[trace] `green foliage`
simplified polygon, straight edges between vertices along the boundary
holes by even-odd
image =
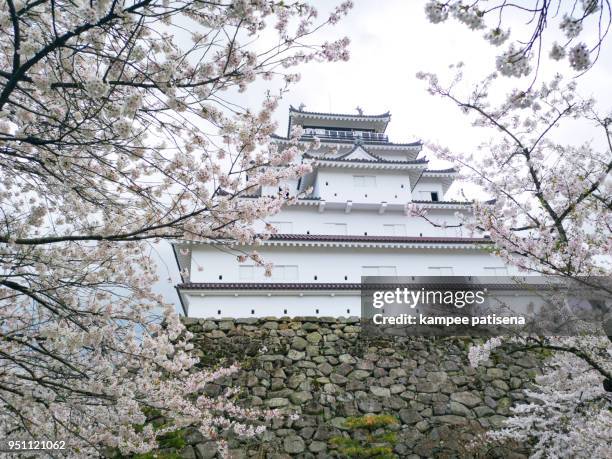
[[[331,437],[330,442],[337,450],[342,457],[361,459],[369,458],[374,459],[394,459],[398,457],[393,452],[393,448],[397,442],[397,436],[395,432],[387,431],[390,426],[399,424],[397,418],[391,415],[381,415],[367,415],[359,417],[351,417],[346,420],[344,424],[351,435],[350,437],[340,436]]]
[[[130,459],[182,459],[182,455],[177,452],[164,453],[154,452],[148,452],[150,453],[138,454],[130,457]]]
[[[169,432],[157,438],[160,449],[170,448],[174,448],[178,449],[183,448],[186,444],[185,437],[184,439],[185,432],[181,430]]]
[[[377,429],[381,427],[386,427],[390,425],[399,423],[396,417],[389,415],[367,415],[359,417],[352,417],[348,418],[345,422],[345,426],[350,430],[359,429],[364,429],[373,430]]]

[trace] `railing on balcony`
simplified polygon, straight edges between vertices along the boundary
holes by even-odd
[[[353,131],[335,130],[312,128],[306,128],[303,137],[317,137],[321,139],[346,140],[351,141],[357,139],[362,139],[363,141],[384,142],[388,142],[388,136],[384,134],[366,131]]]

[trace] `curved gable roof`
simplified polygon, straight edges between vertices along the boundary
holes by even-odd
[[[337,117],[361,119],[377,119],[386,120],[390,119],[391,115],[389,111],[382,114],[374,115],[352,114],[340,113],[318,112],[301,110],[294,107],[290,105],[289,112],[307,115]]]

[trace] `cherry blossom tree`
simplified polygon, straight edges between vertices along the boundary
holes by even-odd
[[[431,94],[448,98],[473,119],[475,126],[500,133],[472,154],[459,154],[439,145],[429,145],[438,157],[452,161],[460,167],[463,179],[479,186],[491,200],[473,202],[474,216],[461,215],[461,225],[476,233],[486,232],[495,243],[495,253],[526,272],[560,276],[603,290],[610,308],[610,282],[600,282],[612,273],[609,255],[612,251],[612,152],[611,117],[597,113],[593,100],[583,100],[576,94],[576,82],[565,83],[558,75],[553,81],[527,91],[513,90],[501,104],[495,106],[488,99],[496,75],[491,76],[464,98],[459,95],[456,87],[461,77],[444,86],[434,74],[420,74],[428,83]],[[514,440],[526,442],[533,447],[533,457],[608,457],[612,452],[608,443],[612,432],[612,347],[610,339],[599,328],[593,336],[569,337],[536,336],[495,338],[472,348],[469,358],[474,366],[488,358],[492,350],[503,345],[505,351],[545,349],[554,353],[546,363],[546,373],[537,377],[535,386],[525,391],[528,402],[513,408],[513,414],[501,430],[490,433],[488,439],[492,441]],[[589,141],[576,145],[560,143],[555,138],[562,129],[571,129],[576,122],[589,123],[600,136],[599,148]],[[414,213],[428,219],[422,210],[414,209]]]
[[[441,23],[452,17],[472,30],[486,30],[483,36],[492,45],[499,47],[514,38],[505,51],[496,58],[496,68],[502,75],[520,78],[538,70],[541,61],[548,57],[558,61],[566,59],[570,67],[577,72],[585,72],[595,64],[605,46],[604,42],[612,23],[612,8],[609,0],[582,0],[578,1],[546,0],[510,2],[501,0],[496,1],[430,0],[425,7],[426,15],[431,23]],[[550,44],[545,37],[551,28],[561,31],[564,37],[561,43],[554,41]],[[517,26],[524,22],[523,30],[513,37],[508,22]]]
[[[497,27],[488,31],[484,37],[494,45],[500,45],[510,36],[503,12],[514,9],[531,15],[532,34],[529,40],[519,40],[496,60],[497,71],[467,92],[461,90],[462,64],[458,64],[455,77],[445,84],[433,73],[419,73],[419,77],[427,82],[430,94],[450,100],[490,139],[471,154],[458,153],[440,145],[429,145],[439,157],[457,164],[464,180],[478,185],[487,198],[474,203],[474,217],[463,217],[462,225],[474,232],[487,233],[495,243],[496,253],[508,262],[527,272],[560,276],[598,288],[610,299],[610,284],[600,279],[612,273],[609,255],[612,251],[612,113],[598,109],[596,100],[579,97],[577,80],[567,82],[559,74],[550,81],[538,83],[532,72],[546,56],[542,54],[542,36],[550,21],[558,17],[552,9],[553,2],[539,1],[533,6],[502,2],[464,4],[460,2],[429,2],[425,9],[431,22],[442,22],[450,14],[474,30],[486,28],[485,17],[495,15]],[[471,349],[469,357],[474,366],[487,359],[494,349],[504,346],[504,352],[546,350],[553,354],[546,362],[544,374],[537,377],[533,387],[525,391],[527,401],[514,407],[512,415],[501,430],[488,433],[489,441],[517,440],[530,444],[533,457],[608,457],[611,453],[609,441],[612,430],[612,348],[610,340],[599,330],[590,330],[596,334],[576,337],[531,336],[494,338]],[[550,58],[559,60],[568,53],[570,68],[583,73],[595,63],[610,24],[610,7],[607,1],[569,2],[570,12],[563,15],[559,27],[566,35],[567,43],[553,44]],[[496,83],[499,76],[531,78],[527,90],[513,89],[500,101]],[[590,47],[582,43],[574,43],[585,23],[594,19],[599,28],[598,40]],[[564,131],[569,132],[578,126],[593,136],[570,143],[562,141]],[[563,11],[564,2],[555,2],[558,11]],[[426,217],[422,210],[412,209],[415,214]]]
[[[470,230],[487,232],[496,244],[498,254],[508,262],[526,270],[578,279],[609,274],[612,269],[608,255],[611,251],[612,165],[612,120],[607,116],[598,114],[591,99],[583,100],[576,94],[576,82],[564,83],[559,75],[549,83],[524,91],[512,90],[501,104],[493,106],[488,98],[496,73],[486,79],[465,98],[457,94],[456,86],[461,77],[460,69],[454,81],[444,86],[435,75],[422,73],[420,77],[428,81],[430,93],[447,98],[468,114],[473,115],[474,126],[499,132],[499,136],[484,144],[473,154],[457,154],[440,145],[429,145],[440,158],[455,162],[462,168],[463,178],[478,185],[493,201],[475,202],[474,207],[476,219],[462,223]],[[564,129],[571,129],[579,121],[589,122],[599,134],[602,147],[596,148],[590,141],[575,145],[558,143],[554,138]]]
[[[196,372],[187,333],[172,308],[151,291],[157,276],[149,244],[168,238],[256,240],[251,223],[279,210],[286,195],[240,200],[240,196],[304,173],[309,166],[290,164],[298,149],[296,145],[280,151],[268,141],[275,128],[272,114],[287,86],[299,78],[290,69],[302,63],[347,60],[347,38],[318,44],[316,34],[323,26],[337,23],[352,5],[346,1],[321,20],[310,3],[295,1],[104,0],[93,2],[54,0],[6,0],[0,10],[0,343],[0,437],[63,440],[74,456],[98,455],[105,448],[118,448],[122,453],[145,452],[155,448],[158,436],[190,424],[212,439],[227,430],[250,437],[263,430],[260,421],[280,413],[245,409],[235,404],[233,391],[218,398],[201,395],[204,384],[237,371],[236,367]],[[281,81],[281,91],[269,92],[256,112],[233,104],[228,94],[244,92],[256,79]],[[163,427],[155,429],[145,421],[152,411],[167,419]]]

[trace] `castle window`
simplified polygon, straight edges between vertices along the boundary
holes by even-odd
[[[504,276],[508,275],[508,271],[506,267],[484,267],[485,273],[486,275],[497,276]]]
[[[319,309],[316,309],[316,314],[319,314]]]
[[[433,275],[444,276],[450,276],[454,275],[454,271],[453,267],[447,267],[441,266],[443,267],[428,267],[428,271]]]
[[[272,278],[275,280],[298,280],[298,265],[274,265],[272,272]]]
[[[218,315],[221,315],[221,310],[219,310],[217,311]]]
[[[314,277],[314,280],[318,280],[318,276],[316,274]]]
[[[277,231],[278,233],[283,234],[289,234],[293,233],[293,224],[292,222],[284,221],[270,221],[269,224],[273,226]]]
[[[350,314],[350,309],[345,310],[347,311],[347,314]]]
[[[282,313],[287,314],[287,309],[284,309],[284,312]]]
[[[255,310],[253,308],[251,311],[251,314],[255,314]]]
[[[362,276],[397,276],[397,268],[394,266],[362,266]]]
[[[347,235],[347,224],[345,223],[339,223],[331,222],[329,223],[325,223],[326,230],[326,234],[335,235]]]
[[[375,187],[376,185],[376,176],[362,175],[355,175],[354,177],[353,175],[354,186],[357,187]]]
[[[383,227],[383,234],[386,236],[406,236],[407,234],[406,229],[406,225],[402,224],[384,224]]]
[[[423,191],[419,191],[418,194],[419,199],[423,201],[432,201],[436,202],[439,201],[439,195],[438,191],[425,190]]]
[[[348,280],[348,276],[345,275],[344,278],[344,280]]]
[[[223,278],[222,274],[221,276],[220,274],[218,277],[219,280],[222,280]]]

